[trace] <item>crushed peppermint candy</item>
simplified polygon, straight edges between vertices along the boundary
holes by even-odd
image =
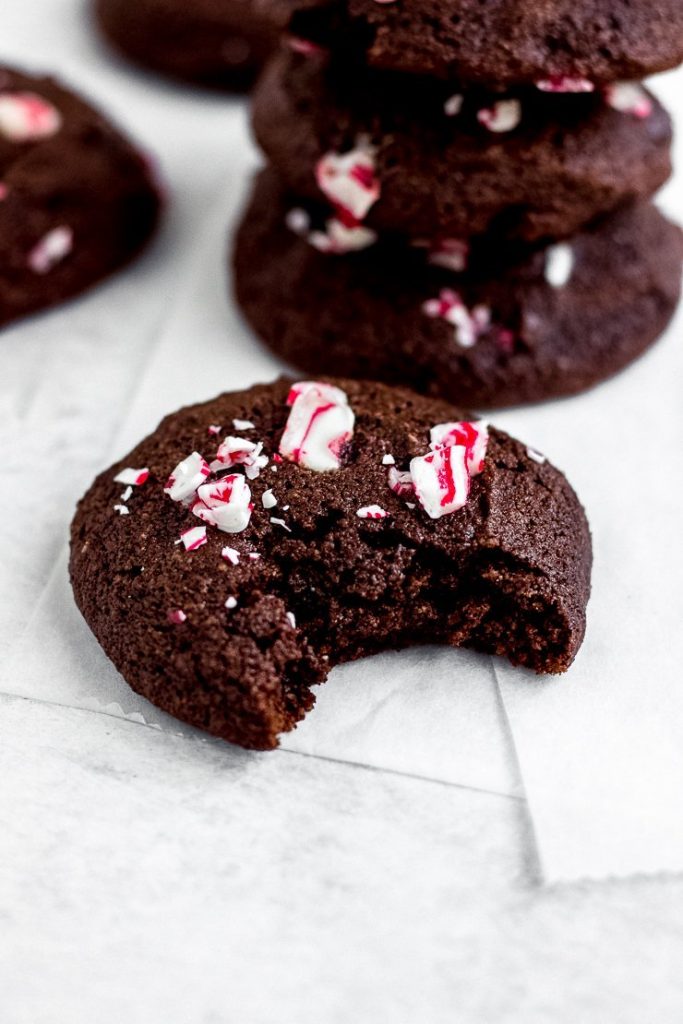
[[[205,526],[191,527],[181,533],[180,539],[186,551],[192,551],[196,550],[207,543],[207,532]]]
[[[324,47],[307,39],[293,35],[286,35],[285,40],[288,47],[294,52],[306,56],[313,56],[325,54],[327,52]]]
[[[201,455],[195,451],[175,467],[165,484],[164,491],[173,501],[186,501],[192,498],[199,486],[204,482],[211,472],[209,465]]]
[[[469,255],[469,247],[467,243],[459,239],[446,238],[434,242],[428,254],[428,261],[431,265],[438,266],[457,273],[466,269]]]
[[[226,545],[221,551],[221,557],[226,561],[233,565],[238,565],[240,560],[240,554],[238,550]]]
[[[445,101],[443,109],[446,115],[450,117],[457,116],[462,110],[464,99],[464,95],[456,93],[452,95]]]
[[[219,425],[210,424],[207,429],[207,433],[211,436],[215,436],[219,435],[223,427]]]
[[[439,318],[444,320],[455,328],[455,335],[456,341],[462,348],[469,348],[475,345],[481,335],[489,329],[491,322],[490,310],[485,305],[478,305],[470,311],[466,306],[458,292],[451,289],[442,289],[438,298],[427,300],[422,307],[424,313],[431,318]]]
[[[233,596],[229,596],[225,602],[225,607],[230,610],[234,609],[238,605],[237,599]]]
[[[412,476],[409,471],[400,471],[394,467],[391,467],[388,474],[388,483],[391,490],[400,497],[406,496],[414,494],[414,485]]]
[[[250,560],[259,560],[261,557],[260,553],[256,552],[250,552],[249,551],[248,556]]]
[[[350,252],[363,250],[376,243],[378,235],[374,231],[360,224],[347,225],[337,218],[331,218],[326,221],[324,230],[311,230],[309,215],[303,209],[294,208],[287,214],[286,223],[290,230],[306,240],[310,245],[320,252],[328,254],[342,255]]]
[[[255,429],[255,425],[252,421],[241,419],[236,418],[232,420],[233,426],[235,430],[248,430]]]
[[[19,143],[44,139],[52,136],[58,132],[62,124],[61,114],[53,104],[34,93],[26,92],[6,93],[0,93],[0,134],[11,141]]]
[[[145,467],[141,469],[125,468],[119,471],[114,478],[114,481],[126,485],[141,486],[149,479],[149,469]]]
[[[234,533],[242,532],[248,526],[253,508],[250,489],[244,477],[240,474],[228,474],[215,482],[202,484],[197,491],[197,498],[192,506],[192,512],[204,522],[217,527],[221,532]]]
[[[344,225],[351,228],[359,225],[380,196],[380,186],[376,176],[375,163],[375,149],[366,137],[359,135],[353,149],[343,154],[328,152],[317,162],[315,172],[319,188],[336,209],[338,218]]]
[[[270,522],[273,524],[278,525],[285,529],[287,532],[291,532],[291,529],[282,518],[270,517]]]
[[[268,509],[276,506],[278,502],[273,493],[272,489],[268,489],[263,492],[261,499],[262,503],[264,509]]]
[[[120,496],[122,501],[125,503],[132,497],[133,491],[132,486],[127,486],[124,490]]]
[[[477,475],[483,471],[488,443],[488,427],[484,421],[466,422],[449,422],[438,424],[430,429],[430,446],[433,450],[442,447],[461,446],[465,449],[467,469],[470,476]]]
[[[395,459],[393,455],[389,454],[385,454],[382,459],[382,465],[395,465]]]
[[[340,389],[324,383],[307,381],[292,385],[287,401],[291,409],[279,446],[279,452],[284,458],[317,472],[322,472],[340,469],[340,459],[342,447],[352,438],[355,419],[354,413],[349,406],[346,394]]]
[[[187,620],[187,616],[185,612],[181,609],[172,609],[167,612],[168,621],[172,624],[182,624]]]
[[[522,109],[519,100],[515,99],[499,100],[488,108],[481,108],[477,114],[477,121],[490,131],[496,133],[504,133],[512,131],[519,126],[522,116]]]
[[[431,518],[436,519],[462,508],[467,501],[470,485],[470,476],[467,469],[466,458],[467,454],[465,446],[451,445],[437,448],[425,455],[413,458],[410,463],[410,472],[418,500],[423,508]]]
[[[389,517],[389,513],[377,504],[359,508],[355,514],[360,518],[377,520]]]
[[[296,627],[296,621],[295,614],[290,611],[285,612],[285,616],[288,621],[293,629],[297,628]]]
[[[607,86],[604,92],[607,103],[617,111],[630,114],[639,119],[647,119],[652,113],[654,108],[652,100],[645,90],[638,82],[618,82]]]
[[[27,258],[28,266],[34,273],[42,275],[47,273],[70,254],[73,248],[73,230],[67,226],[61,225],[47,232],[30,251]]]
[[[546,253],[545,268],[545,279],[553,288],[562,288],[566,286],[571,278],[574,268],[575,258],[572,246],[568,243],[559,243],[549,247]]]
[[[248,479],[254,480],[268,463],[268,457],[262,454],[263,442],[256,443],[247,439],[229,436],[222,442],[217,451],[215,460],[210,464],[211,471],[216,472],[239,465],[243,466]]]
[[[117,504],[113,506],[114,510],[118,512],[122,516],[130,514],[130,511],[126,505],[121,504]]]
[[[527,446],[526,452],[528,457],[533,461],[539,464],[543,464],[547,461],[544,455],[533,448]]]
[[[555,93],[591,93],[595,91],[595,84],[591,81],[585,78],[560,75],[553,75],[546,79],[540,80],[535,83],[537,88],[542,92]]]

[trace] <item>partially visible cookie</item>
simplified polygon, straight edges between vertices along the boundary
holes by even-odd
[[[52,306],[83,291],[132,259],[149,239],[159,214],[159,197],[148,162],[95,108],[51,78],[39,78],[8,69],[0,69],[0,327],[28,313]]]
[[[365,160],[364,169],[375,189],[362,222],[376,231],[402,232],[414,239],[438,236],[465,239],[485,231],[530,242],[565,237],[617,206],[651,196],[670,175],[671,122],[661,105],[644,89],[633,86],[581,95],[549,94],[533,88],[496,96],[472,88],[464,95],[451,84],[415,76],[350,69],[314,56],[284,53],[271,63],[257,86],[253,100],[253,126],[258,143],[291,190],[304,198],[334,200],[355,153]]]
[[[475,0],[265,0],[273,21],[296,34],[326,45],[335,44],[342,34],[353,52],[363,54],[370,66],[459,79],[495,87],[541,82],[567,85],[581,80],[599,84],[639,79],[676,66],[683,60],[683,7],[678,0]]]
[[[217,398],[167,416],[155,432],[96,480],[79,505],[72,527],[70,571],[77,604],[107,654],[134,689],[176,717],[248,748],[269,749],[313,707],[312,686],[324,680],[332,666],[379,650],[426,642],[465,646],[504,657],[543,673],[565,672],[582,642],[590,587],[591,541],[584,511],[564,476],[540,455],[499,431],[468,418],[451,404],[380,384],[328,379],[294,385],[284,380]]]
[[[215,88],[239,90],[248,86],[275,46],[278,34],[264,14],[261,0],[116,0],[94,0],[96,17],[102,31],[118,50],[141,66],[180,79]]]
[[[374,241],[364,228],[348,228],[335,218],[304,208],[282,188],[275,173],[265,170],[260,177],[238,233],[234,253],[235,290],[239,304],[254,329],[277,354],[309,374],[328,372],[403,384],[474,408],[499,407],[581,392],[618,371],[648,348],[668,324],[680,295],[682,246],[681,232],[648,203],[625,209],[566,242],[535,251],[487,243],[468,252],[457,241],[441,240],[431,248],[411,247],[391,238]]]

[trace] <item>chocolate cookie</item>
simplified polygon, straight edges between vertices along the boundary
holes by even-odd
[[[216,88],[241,89],[251,84],[253,78],[274,48],[278,34],[261,9],[263,0],[116,0],[94,0],[96,17],[103,32],[119,51],[140,65],[176,78]]]
[[[26,314],[49,307],[83,291],[129,261],[149,238],[158,218],[159,199],[147,161],[101,114],[51,78],[39,78],[0,68],[0,326]]]
[[[312,685],[322,682],[335,664],[387,648],[434,641],[496,654],[542,673],[566,671],[583,639],[592,547],[584,512],[566,479],[540,455],[499,431],[469,420],[450,404],[379,384],[342,380],[297,384],[282,380],[198,404],[169,416],[127,456],[98,477],[79,505],[72,527],[70,570],[76,601],[102,647],[133,688],[177,717],[248,748],[268,749],[313,706]]]
[[[368,63],[379,68],[408,71],[499,86],[545,82],[567,85],[582,80],[595,83],[640,79],[677,65],[683,60],[683,6],[676,0],[464,0],[266,0],[272,19],[298,36],[327,45],[337,45],[340,35],[347,39],[353,53],[362,53]]]
[[[306,198],[342,202],[357,153],[374,192],[369,196],[358,193],[365,215],[362,221],[373,230],[403,232],[413,238],[466,237],[487,231],[527,241],[562,238],[623,203],[650,197],[670,176],[671,121],[662,107],[641,87],[611,87],[604,92],[570,96],[544,93],[533,88],[498,97],[474,89],[463,95],[446,82],[409,75],[357,71],[353,75],[319,58],[289,53],[274,59],[255,90],[252,120],[257,140],[292,192]]]
[[[388,237],[375,242],[365,228],[346,228],[338,219],[309,214],[282,190],[273,171],[262,172],[237,236],[234,259],[236,299],[255,330],[277,354],[309,373],[328,372],[405,384],[476,408],[499,407],[577,393],[610,376],[636,358],[660,335],[672,315],[680,293],[682,243],[680,231],[648,203],[626,208],[567,242],[536,251],[490,243],[468,249],[445,239],[430,249],[407,246]]]

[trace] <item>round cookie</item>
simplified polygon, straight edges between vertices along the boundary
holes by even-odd
[[[476,82],[496,87],[543,82],[565,83],[583,80],[600,83],[640,79],[678,65],[683,59],[683,6],[676,0],[503,0],[276,0],[266,0],[273,21],[298,36],[336,47],[340,36],[372,66]]]
[[[97,111],[51,78],[38,78],[7,69],[0,69],[0,326],[78,294],[131,260],[148,240],[156,224],[159,211],[159,198],[147,160]]]
[[[680,293],[682,244],[680,231],[648,203],[625,209],[567,242],[537,252],[487,243],[472,249],[465,272],[445,269],[467,258],[464,252],[441,247],[430,252],[387,238],[358,252],[342,252],[347,239],[355,245],[356,232],[345,233],[333,219],[322,228],[283,191],[273,171],[262,172],[237,236],[234,255],[235,289],[238,302],[254,329],[276,353],[308,373],[330,372],[402,384],[476,408],[507,406],[581,392],[621,369],[653,343],[671,318]]]
[[[269,64],[253,96],[253,126],[258,143],[292,192],[306,198],[334,201],[346,174],[353,173],[353,153],[359,154],[376,192],[367,199],[360,195],[363,224],[379,232],[402,232],[413,238],[466,238],[485,231],[530,242],[569,236],[590,221],[626,203],[650,197],[670,175],[671,122],[665,111],[649,93],[637,88],[571,96],[545,93],[533,88],[501,97],[470,89],[464,96],[447,83],[415,76],[349,70],[319,58],[284,53]]]
[[[495,429],[468,421],[450,404],[384,385],[330,379],[293,385],[284,380],[216,398],[165,417],[156,431],[113,467],[99,475],[79,505],[72,525],[70,571],[77,605],[107,654],[134,689],[176,717],[247,748],[270,749],[281,732],[291,730],[315,701],[310,687],[323,681],[335,664],[381,650],[425,642],[445,643],[500,655],[544,673],[566,671],[582,641],[590,586],[591,542],[584,511],[566,479],[542,456]]]
[[[95,14],[101,30],[120,52],[140,65],[173,77],[211,87],[231,90],[246,88],[275,47],[278,34],[262,10],[262,0],[166,0],[95,0]]]

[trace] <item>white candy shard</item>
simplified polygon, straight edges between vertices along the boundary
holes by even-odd
[[[544,455],[533,448],[527,446],[526,452],[529,458],[533,461],[539,464],[543,464],[547,461]]]
[[[638,82],[619,82],[607,86],[605,90],[605,96],[609,105],[618,111],[631,114],[639,119],[647,119],[653,112],[653,103],[646,91]]]
[[[27,262],[33,272],[41,275],[46,274],[65,258],[73,250],[73,231],[67,226],[61,225],[47,232],[38,242],[28,254]]]
[[[388,513],[377,504],[359,508],[356,513],[359,518],[382,519],[387,517]]]
[[[129,509],[125,505],[121,504],[117,504],[113,506],[114,510],[118,512],[122,516],[130,514]]]
[[[210,464],[210,469],[215,472],[238,465],[244,466],[246,476],[250,479],[255,479],[268,462],[268,457],[262,454],[263,444],[237,437],[229,436],[222,442],[217,451],[215,460]]]
[[[414,486],[412,477],[410,471],[399,471],[394,467],[390,467],[388,475],[388,483],[391,490],[400,497],[411,496],[414,494]]]
[[[122,469],[114,478],[114,481],[125,485],[134,486],[141,486],[146,482],[149,476],[149,469],[145,467],[141,469],[127,468]]]
[[[436,519],[461,508],[465,505],[469,493],[470,479],[466,463],[466,447],[457,445],[439,447],[425,455],[411,459],[410,471],[418,500],[423,508],[431,518]]]
[[[393,455],[389,454],[385,454],[382,459],[382,465],[387,465],[391,466],[395,464],[395,459]]]
[[[521,123],[522,109],[518,99],[508,99],[496,102],[492,107],[480,109],[477,114],[478,121],[491,132],[504,133],[514,130]]]
[[[423,311],[429,317],[443,319],[454,327],[456,341],[462,348],[468,348],[475,345],[480,336],[487,331],[491,323],[491,317],[490,310],[485,305],[478,305],[470,311],[464,303],[459,293],[451,289],[442,289],[438,298],[427,300],[423,305]]]
[[[595,89],[595,84],[589,80],[584,78],[558,75],[536,82],[536,86],[540,91],[554,93],[592,93]]]
[[[296,627],[296,623],[295,614],[290,611],[285,612],[285,616],[293,629],[297,628]]]
[[[234,609],[238,603],[234,596],[229,596],[225,602],[225,607],[230,610]]]
[[[488,442],[488,430],[487,425],[484,421],[446,422],[432,427],[430,431],[430,447],[434,449],[445,446],[461,446],[465,449],[467,470],[471,477],[483,472]]]
[[[291,410],[280,442],[279,451],[284,458],[318,472],[340,469],[340,456],[343,445],[352,437],[355,419],[354,413],[349,406],[346,394],[340,389],[324,383],[306,381],[293,385],[287,400]]]
[[[210,467],[201,455],[195,451],[175,467],[168,479],[163,491],[174,501],[184,501],[192,497],[198,488],[210,474]]]
[[[559,243],[549,247],[546,253],[545,272],[546,281],[554,288],[562,288],[566,286],[571,278],[573,272],[575,261],[574,251],[571,245],[567,243]]]
[[[264,509],[274,508],[278,503],[271,489],[267,489],[267,490],[263,492],[261,500]]]
[[[376,232],[359,224],[354,223],[350,225],[335,217],[327,220],[324,229],[311,230],[309,215],[304,209],[294,208],[286,215],[286,225],[320,252],[339,255],[364,249],[374,244],[377,240]]]
[[[291,532],[291,529],[282,518],[270,517],[270,522],[275,525],[278,525],[285,529],[287,532]]]
[[[63,123],[59,112],[51,103],[34,93],[26,92],[0,93],[0,134],[11,141],[18,143],[43,139],[55,135]]]
[[[193,551],[206,544],[207,540],[206,533],[207,533],[205,525],[200,527],[192,527],[182,532],[180,538],[186,551]]]
[[[238,419],[234,419],[232,421],[234,429],[239,430],[246,430],[255,429],[255,424],[248,420]]]
[[[204,484],[197,489],[197,499],[192,507],[192,512],[204,522],[214,526],[226,533],[240,533],[248,526],[253,508],[250,489],[244,477],[240,474],[228,474],[216,482]]]
[[[238,565],[240,560],[240,554],[238,550],[228,546],[227,546],[222,549],[221,554],[222,558],[233,565]]]
[[[447,116],[451,117],[456,116],[461,112],[464,100],[464,96],[461,94],[453,94],[444,102],[444,111]]]
[[[348,227],[357,226],[365,217],[380,195],[380,186],[375,174],[375,149],[365,137],[358,137],[354,149],[344,154],[329,152],[320,159],[316,166],[316,178],[319,188],[335,207],[339,218]]]

